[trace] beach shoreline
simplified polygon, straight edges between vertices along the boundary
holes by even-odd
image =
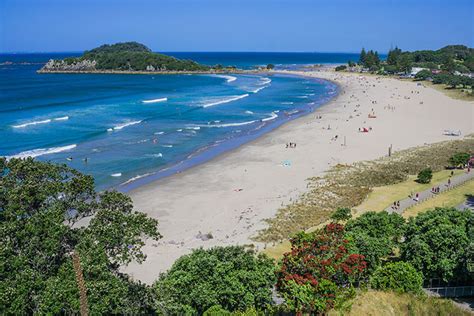
[[[395,151],[453,138],[442,134],[444,129],[453,128],[462,130],[464,135],[474,132],[474,103],[451,99],[440,92],[414,83],[392,79],[322,70],[309,72],[289,71],[278,72],[330,80],[339,84],[339,94],[329,102],[307,115],[291,121],[254,140],[187,171],[143,186],[128,193],[131,197],[137,210],[144,212],[160,221],[159,229],[165,238],[155,243],[147,243],[143,251],[149,256],[143,264],[132,264],[123,269],[133,277],[150,284],[162,272],[169,268],[176,259],[196,248],[240,244],[252,244],[260,250],[266,245],[253,242],[251,238],[266,226],[265,219],[274,216],[278,208],[293,202],[307,190],[307,178],[320,175],[336,164],[375,159],[386,155],[390,146]],[[288,142],[296,143],[296,148],[285,148]],[[358,131],[363,127],[371,131],[364,133]],[[367,117],[374,112],[375,119]],[[201,236],[213,236],[209,239]]]

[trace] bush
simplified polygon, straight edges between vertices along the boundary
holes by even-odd
[[[432,73],[428,70],[422,70],[418,72],[415,76],[416,79],[421,80],[426,80],[427,78],[432,77]]]
[[[269,70],[271,70],[275,68],[276,67],[272,64],[269,64],[265,67]]]
[[[273,261],[262,254],[255,257],[255,252],[236,246],[218,247],[207,250],[202,249],[194,250],[191,254],[183,256],[176,261],[168,272],[161,275],[159,279],[154,285],[157,310],[165,314],[177,315],[182,314],[201,314],[210,308],[217,309],[214,305],[219,305],[223,310],[232,311],[244,311],[250,308],[265,309],[272,301],[272,295],[271,291],[275,280]]]
[[[449,159],[449,163],[450,163],[452,167],[456,168],[460,166],[463,166],[467,164],[470,158],[470,154],[468,153],[456,153]]]
[[[422,274],[417,271],[410,263],[404,262],[396,262],[394,263],[389,263],[384,266],[378,268],[374,273],[370,279],[370,286],[375,289],[386,290],[392,290],[399,293],[405,293],[407,292],[417,294],[421,293],[422,290],[423,278]]]
[[[291,239],[292,251],[284,255],[280,269],[277,273],[278,278],[277,289],[284,299],[286,308],[293,312],[299,313],[318,314],[325,312],[339,303],[354,295],[352,284],[357,281],[367,268],[363,256],[353,252],[353,246],[350,241],[344,238],[344,226],[332,223],[321,230],[313,233],[299,233],[296,237]]]
[[[469,264],[473,257],[474,249],[474,229],[472,223],[474,223],[474,212],[463,212],[453,208],[438,208],[420,214],[415,218],[410,218],[405,235],[405,240],[401,248],[401,259],[410,263],[419,271],[421,271],[426,279],[433,278],[437,278],[442,279],[447,282],[453,280],[473,280],[474,275],[469,273]]]
[[[432,174],[432,170],[429,168],[425,168],[418,173],[418,176],[416,181],[419,183],[425,184],[430,183],[433,175]]]
[[[340,65],[335,67],[335,71],[342,71],[348,68],[347,67],[346,65]]]
[[[335,221],[346,221],[352,218],[351,209],[349,208],[339,208],[331,215],[331,219]]]

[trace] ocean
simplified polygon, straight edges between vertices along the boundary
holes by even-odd
[[[74,54],[10,54],[0,56],[0,156],[15,157],[32,156],[39,160],[66,164],[94,177],[98,190],[112,188],[127,191],[149,182],[187,169],[254,139],[290,120],[309,113],[329,100],[337,94],[337,85],[327,81],[284,75],[145,75],[73,74],[36,74],[37,70],[49,59],[78,55]],[[258,65],[275,64],[279,68],[297,68],[307,64],[340,63],[357,59],[357,54],[285,53],[167,53],[180,58],[192,59],[201,63],[231,65],[248,69]]]

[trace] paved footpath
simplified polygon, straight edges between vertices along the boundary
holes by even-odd
[[[401,214],[405,209],[429,199],[435,196],[440,193],[432,193],[431,188],[424,191],[416,192],[413,193],[413,198],[408,197],[405,199],[399,201],[400,205],[397,209],[392,208],[392,205],[386,208],[385,210],[390,213],[395,212]],[[441,193],[452,189],[474,178],[474,172],[472,169],[469,173],[465,172],[459,175],[449,178],[452,180],[449,186],[447,182],[436,184],[435,183],[434,187],[439,187]],[[418,193],[418,200],[415,200],[416,193]]]

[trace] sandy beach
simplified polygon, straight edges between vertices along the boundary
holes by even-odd
[[[129,193],[137,209],[159,220],[159,230],[164,237],[158,242],[148,242],[144,248],[148,258],[142,265],[133,264],[123,269],[135,278],[150,284],[179,257],[197,247],[210,247],[218,245],[251,244],[261,248],[265,245],[255,243],[250,238],[266,225],[264,219],[272,217],[278,208],[295,200],[306,190],[307,178],[319,175],[335,164],[369,160],[387,155],[389,146],[395,151],[459,137],[442,135],[444,130],[460,130],[463,136],[474,132],[474,102],[453,99],[436,90],[413,82],[387,78],[322,70],[302,73],[293,71],[289,73],[316,77],[331,80],[339,84],[341,89],[339,96],[313,113],[290,122],[256,140],[211,161],[178,174],[141,187]],[[296,143],[296,148],[285,148],[288,142]],[[366,127],[369,132],[359,132]]]

